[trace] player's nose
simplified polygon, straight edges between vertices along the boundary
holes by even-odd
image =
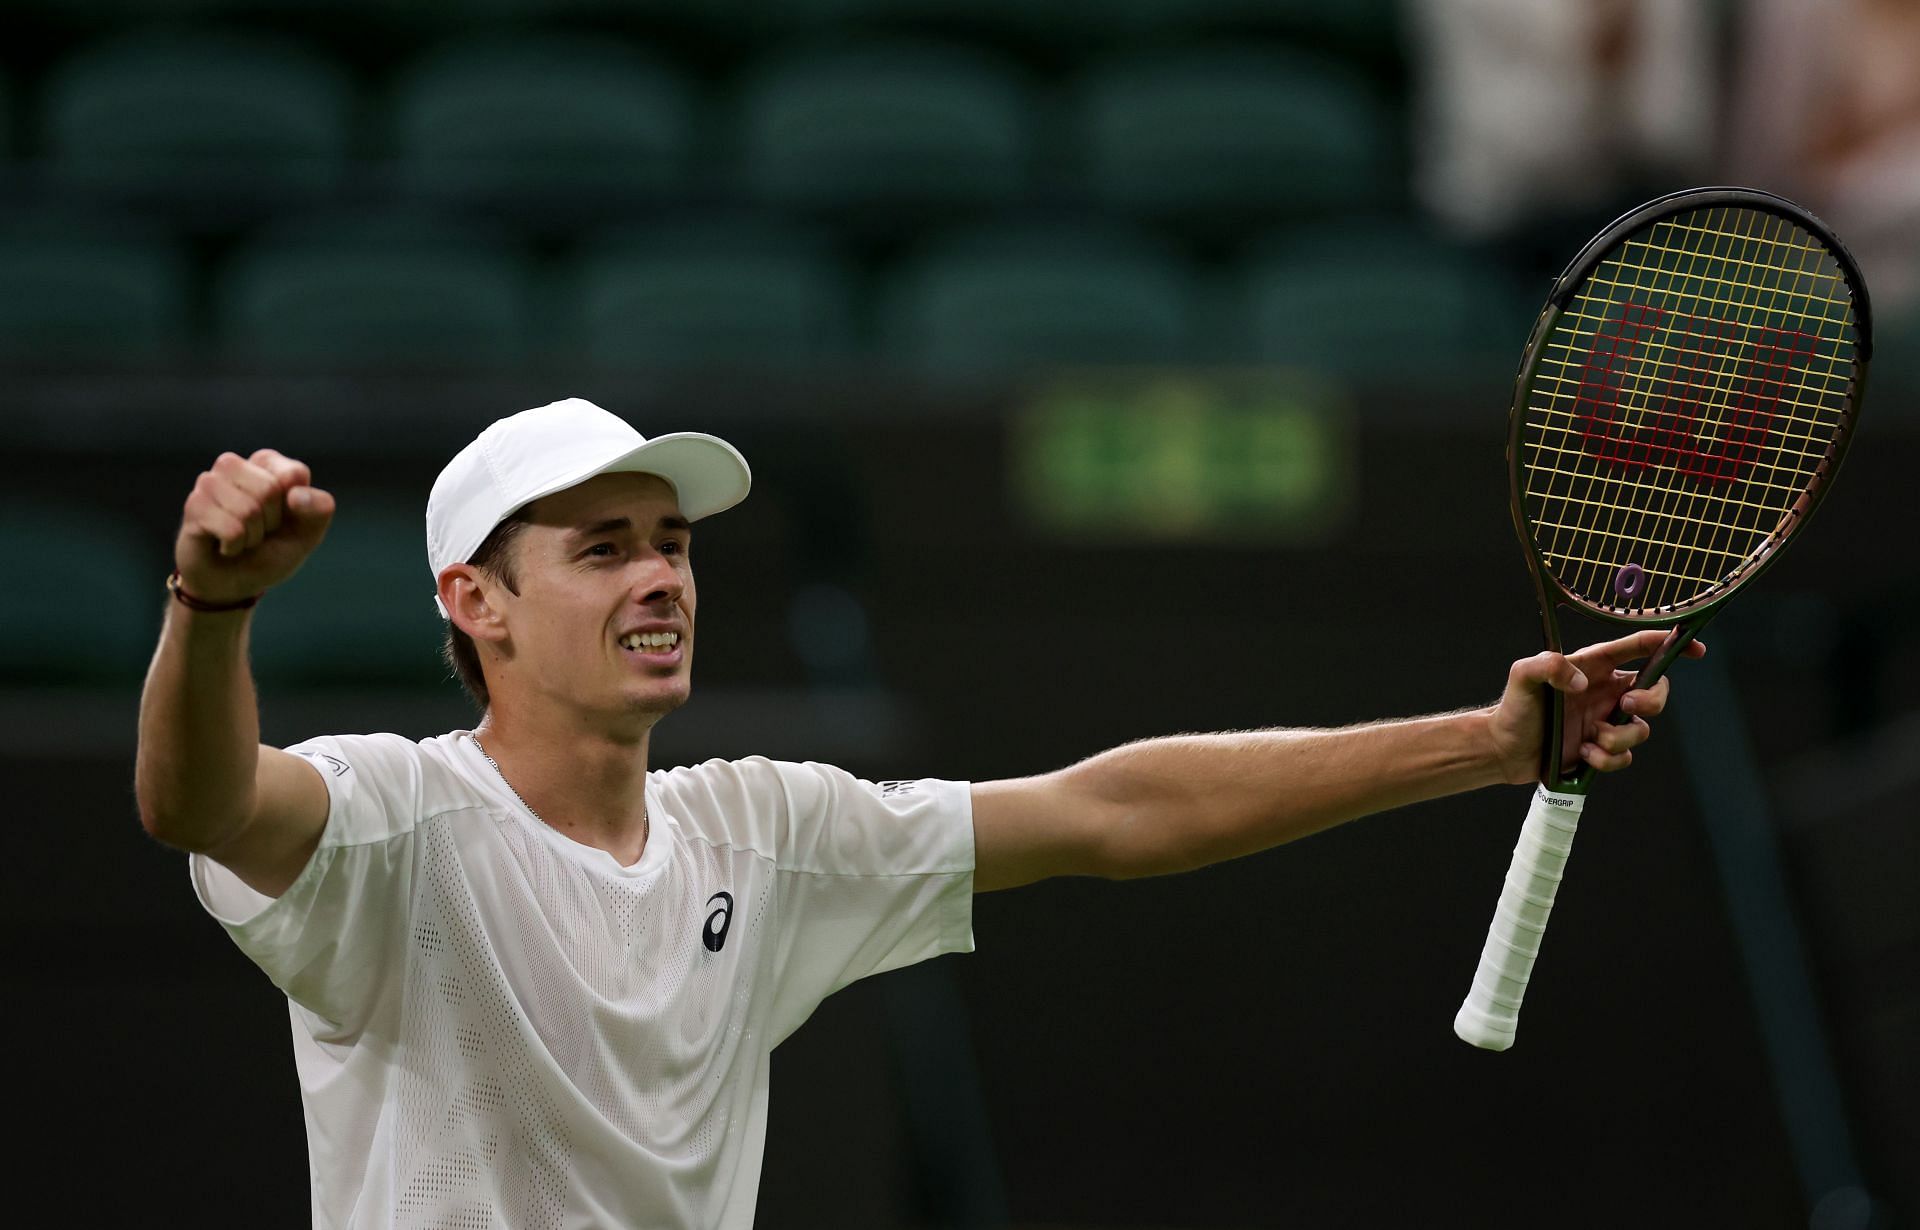
[[[667,558],[656,553],[651,555],[637,566],[632,579],[633,599],[641,605],[652,605],[662,603],[677,603],[684,593],[685,583],[682,575]]]

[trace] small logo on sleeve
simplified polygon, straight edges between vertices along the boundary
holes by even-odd
[[[342,777],[351,770],[351,766],[343,760],[330,754],[312,751],[305,751],[297,753],[334,777]]]
[[[915,793],[920,783],[913,780],[895,780],[877,783],[882,797],[886,798]]]
[[[730,893],[722,891],[714,894],[706,903],[710,906],[721,903],[707,915],[703,928],[702,939],[705,947],[712,952],[720,952],[724,945],[730,925],[735,901]]]

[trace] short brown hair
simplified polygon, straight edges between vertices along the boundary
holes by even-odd
[[[498,581],[511,593],[518,594],[512,549],[512,545],[519,533],[529,522],[527,511],[522,509],[496,525],[467,562]],[[486,712],[490,704],[490,694],[475,645],[470,637],[448,618],[441,656],[482,713]]]

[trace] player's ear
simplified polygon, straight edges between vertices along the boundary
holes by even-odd
[[[438,597],[454,626],[476,641],[500,642],[506,639],[507,632],[500,612],[491,600],[501,583],[467,563],[455,563],[442,570],[438,578]]]

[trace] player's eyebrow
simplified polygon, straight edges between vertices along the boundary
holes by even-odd
[[[631,518],[622,516],[607,519],[570,531],[568,537],[570,541],[629,531],[634,526]],[[677,515],[667,515],[659,519],[658,526],[661,530],[686,532],[691,530],[690,522]]]

